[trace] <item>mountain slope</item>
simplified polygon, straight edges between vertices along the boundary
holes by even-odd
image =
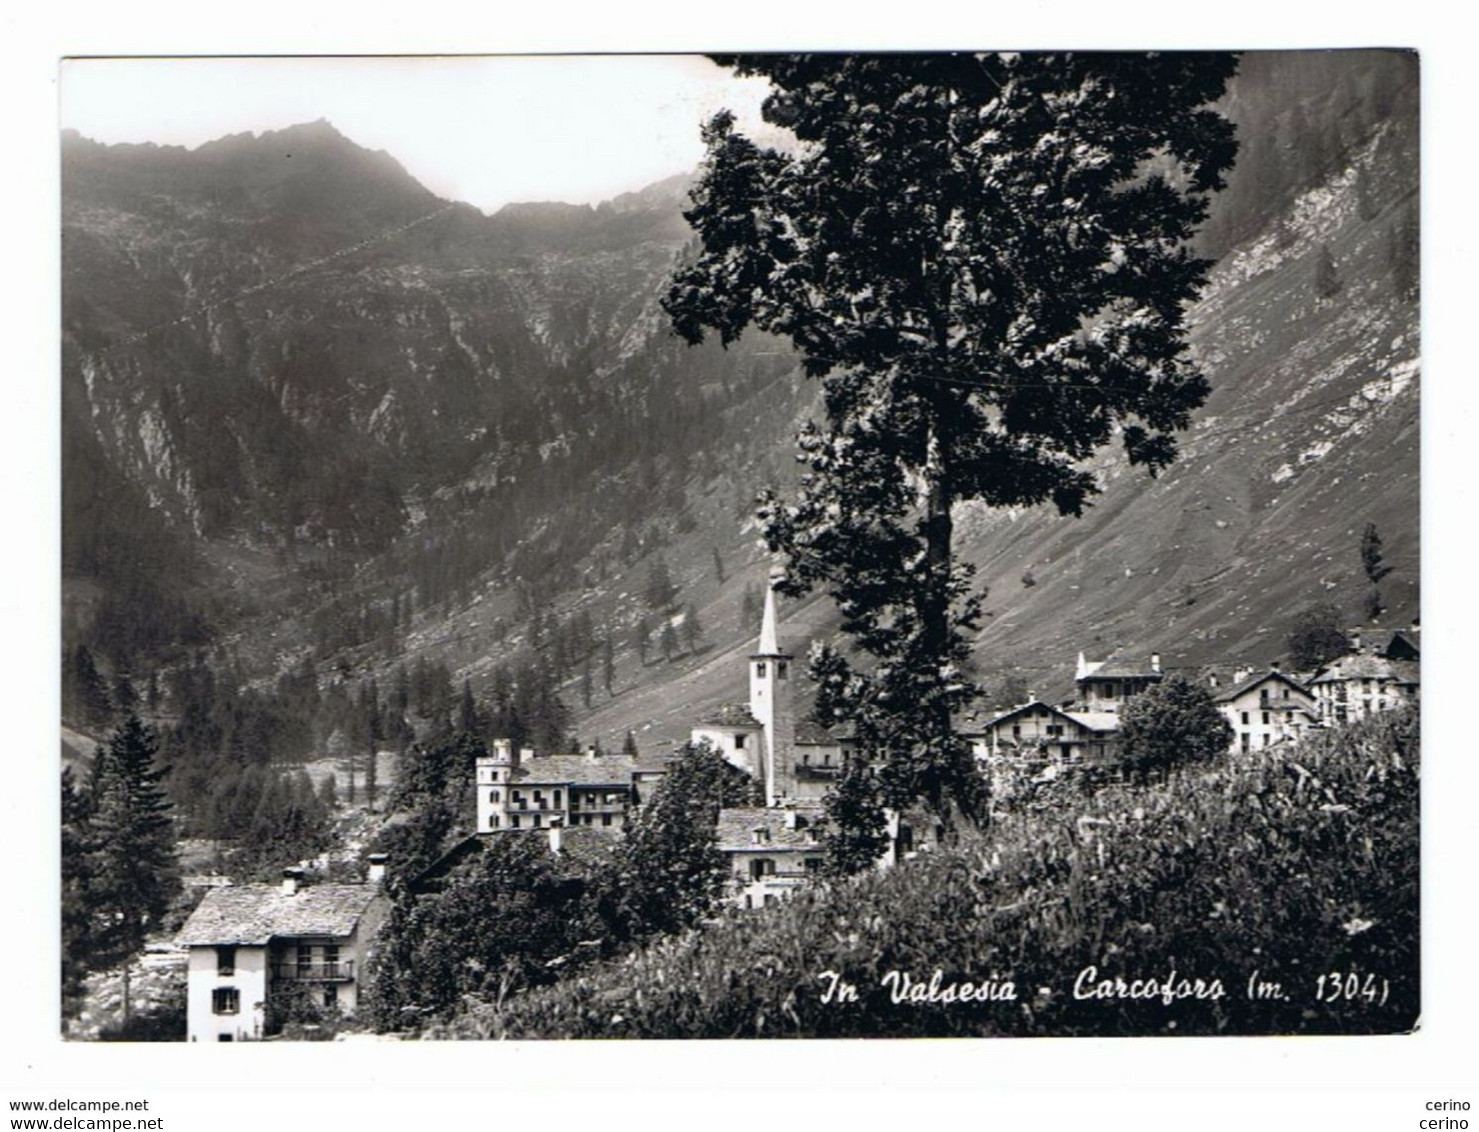
[[[100,607],[134,611],[107,634],[109,664],[166,654],[185,629],[148,634],[168,598],[174,627],[206,621],[250,675],[265,682],[309,653],[347,678],[377,676],[386,687],[396,664],[439,659],[483,692],[497,667],[534,653],[535,619],[587,619],[614,644],[613,695],[597,684],[588,709],[568,657],[563,692],[581,736],[611,744],[632,728],[647,746],[680,740],[704,706],[743,696],[743,658],[755,636],[741,601],[768,570],[747,507],[758,487],[794,477],[790,435],[820,405],[781,345],[752,335],[730,350],[685,348],[669,334],[656,300],[691,235],[681,218],[683,177],[592,208],[551,203],[512,206],[492,217],[435,198],[394,163],[317,124],[184,150],[63,140],[64,518],[69,637],[97,640]],[[1240,168],[1208,226],[1208,246],[1224,254],[1194,315],[1193,342],[1215,388],[1173,467],[1155,482],[1110,456],[1094,464],[1107,489],[1083,519],[962,508],[956,520],[963,554],[989,589],[976,666],[993,699],[1011,683],[1050,695],[1078,652],[1160,651],[1170,667],[1274,659],[1297,610],[1331,600],[1355,623],[1367,593],[1356,548],[1365,523],[1377,524],[1393,574],[1381,585],[1391,620],[1417,614],[1416,71],[1394,52],[1360,59],[1253,57],[1227,100],[1245,130]],[[678,583],[675,629],[693,612],[704,626],[696,647],[662,660],[658,617],[641,600],[648,572],[662,559]],[[783,608],[782,634],[794,648],[837,631],[829,600],[820,595]],[[652,647],[640,658],[634,631],[646,615]]]

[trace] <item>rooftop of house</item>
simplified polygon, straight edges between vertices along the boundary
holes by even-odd
[[[1262,672],[1254,673],[1227,687],[1216,690],[1213,701],[1219,703],[1229,702],[1267,682],[1273,682],[1281,687],[1286,699],[1291,689],[1303,696],[1307,697],[1311,694],[1299,681],[1284,673],[1271,669]]]
[[[1157,665],[1150,660],[1134,660],[1119,654],[1115,654],[1101,662],[1091,662],[1086,665],[1086,670],[1076,677],[1078,681],[1135,678],[1160,679],[1163,674]]]
[[[630,786],[633,774],[639,769],[638,760],[623,754],[592,756],[583,754],[537,756],[521,763],[510,775],[510,782],[521,786],[562,786],[625,787]],[[652,769],[646,765],[640,769]]]
[[[744,704],[726,703],[712,709],[700,720],[699,726],[733,727],[759,729],[761,725],[751,713],[748,706]]]
[[[1119,730],[1121,717],[1115,712],[1069,710],[1062,713],[1090,730],[1107,732]]]
[[[1416,661],[1394,660],[1365,653],[1352,653],[1325,664],[1311,680],[1312,685],[1356,679],[1385,679],[1415,685],[1419,683],[1420,666]]]
[[[822,810],[818,807],[798,807],[791,809],[747,807],[722,809],[719,813],[716,830],[718,848],[722,851],[744,851],[816,848],[821,831]],[[754,832],[759,828],[765,832],[758,844]],[[790,817],[794,813],[794,823]]]
[[[797,720],[794,729],[794,743],[798,745],[833,746],[854,738],[855,733],[851,725],[843,724],[829,728],[809,719]]]
[[[1066,719],[1094,731],[1116,731],[1120,724],[1120,717],[1115,712],[1063,710],[1041,700],[1035,700],[1001,713],[987,722],[984,727],[993,727],[1032,711],[1045,711],[1051,716]],[[972,729],[979,734],[984,728],[979,727]]]
[[[261,946],[278,937],[347,937],[352,935],[370,904],[382,891],[378,884],[317,884],[301,886],[293,894],[276,885],[255,884],[211,888],[184,924],[175,941],[179,946],[236,945]]]

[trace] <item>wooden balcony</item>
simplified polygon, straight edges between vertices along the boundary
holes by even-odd
[[[275,980],[302,982],[343,982],[352,981],[354,977],[354,960],[340,960],[335,962],[326,962],[322,961],[307,963],[288,961],[272,964],[272,975]]]

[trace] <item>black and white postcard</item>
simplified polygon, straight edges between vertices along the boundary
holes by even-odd
[[[68,60],[61,68],[61,1032],[70,1042],[379,1042],[415,1039],[1094,1037],[1408,1034],[1420,1021],[1419,58],[1398,49]]]

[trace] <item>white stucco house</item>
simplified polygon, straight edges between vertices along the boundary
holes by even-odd
[[[184,924],[175,942],[188,951],[187,995],[187,1035],[189,1041],[251,1041],[268,1037],[273,999],[293,991],[308,995],[313,1004],[347,1017],[356,1013],[366,953],[389,908],[383,889],[384,857],[371,857],[369,880],[360,884],[304,884],[299,869],[286,870],[282,884],[231,885],[211,889]]]

